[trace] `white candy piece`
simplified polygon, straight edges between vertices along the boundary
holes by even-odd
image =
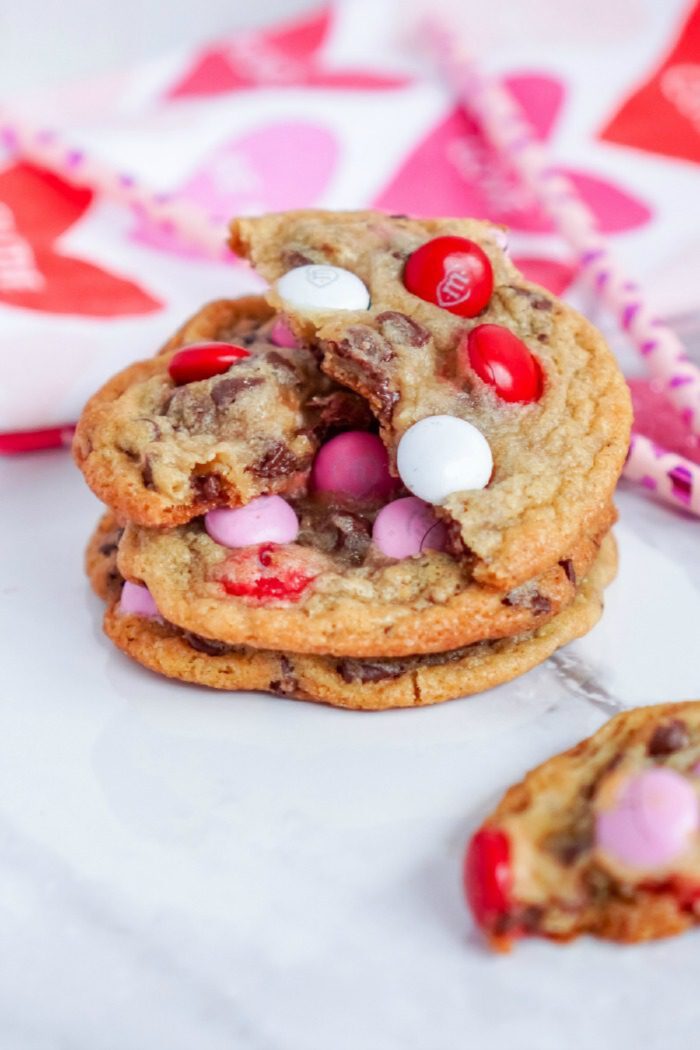
[[[353,273],[343,268],[322,264],[308,264],[291,270],[281,277],[276,283],[277,292],[286,303],[300,310],[315,311],[327,311],[336,310],[359,311],[368,310],[370,303],[370,294],[364,283]]]
[[[429,503],[440,504],[453,493],[484,488],[489,482],[493,468],[493,458],[489,444],[478,428],[466,421],[452,416],[438,415],[424,418],[409,428],[400,440],[397,452],[397,464],[400,477],[411,493]]]

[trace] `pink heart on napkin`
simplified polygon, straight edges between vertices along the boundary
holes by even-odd
[[[378,208],[422,216],[441,214],[487,218],[519,231],[550,233],[553,227],[528,190],[522,185],[485,139],[476,121],[460,107],[452,111],[419,143],[374,202]],[[648,222],[651,212],[647,206],[611,181],[583,172],[563,168],[575,184],[582,197],[594,212],[603,231],[612,232],[630,229]],[[520,103],[542,140],[549,137],[564,100],[564,85],[550,76],[532,74],[506,78],[507,86]]]
[[[172,196],[176,199],[196,204],[210,213],[213,221],[219,220],[223,228],[232,215],[314,206],[320,200],[336,168],[339,150],[335,136],[323,126],[303,121],[283,121],[263,126],[241,137],[225,143],[203,159],[197,169]],[[186,245],[169,226],[161,227],[142,215],[132,236],[141,243],[192,258],[200,255],[198,250]],[[228,255],[222,242],[222,256]]]

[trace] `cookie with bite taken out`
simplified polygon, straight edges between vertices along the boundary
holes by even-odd
[[[627,453],[631,422],[630,398],[624,378],[602,336],[585,318],[519,273],[501,247],[500,231],[489,223],[463,219],[416,219],[373,212],[329,212],[308,210],[236,219],[231,225],[231,247],[270,282],[269,303],[288,318],[294,331],[322,354],[321,367],[331,377],[366,398],[378,422],[392,468],[412,494],[432,504],[458,544],[473,560],[474,580],[503,591],[531,579],[565,556],[582,532],[594,533],[605,514]]]
[[[506,951],[521,937],[536,936],[565,942],[585,933],[620,942],[644,941],[680,933],[700,921],[700,701],[640,708],[619,714],[588,739],[537,767],[509,791],[470,841],[465,857],[465,890],[475,920],[492,947]]]

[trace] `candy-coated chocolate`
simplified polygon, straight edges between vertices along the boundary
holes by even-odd
[[[218,508],[206,513],[204,520],[206,531],[215,542],[230,548],[244,547],[264,543],[276,543],[281,544],[295,542],[299,531],[299,521],[293,508],[279,495],[258,497],[239,509]]]
[[[478,830],[472,838],[466,852],[464,866],[464,889],[469,906],[478,925],[485,928],[491,927],[497,919],[509,911],[512,886],[512,876],[509,839],[502,830],[485,827]]]
[[[640,871],[651,871],[665,866],[683,854],[700,827],[700,809],[696,792],[691,783],[683,776],[671,768],[655,767],[630,777],[621,783],[612,806],[599,812],[596,819],[596,843],[599,850],[612,861]]]
[[[218,579],[228,595],[263,603],[273,601],[295,602],[299,600],[321,570],[321,565],[315,552],[302,548],[277,547],[273,544],[264,544],[257,547],[247,547],[230,556],[225,563]]]
[[[388,557],[399,559],[410,557],[429,549],[444,550],[447,540],[447,530],[445,525],[436,518],[430,506],[414,496],[394,500],[382,508],[376,518],[372,534],[373,541],[380,551]]]
[[[493,292],[493,272],[489,258],[479,245],[469,239],[453,236],[441,236],[427,242],[414,251],[406,261],[403,273],[404,284],[408,291],[422,299],[433,303],[459,316],[472,317],[478,315],[487,305]]]
[[[297,348],[299,343],[288,323],[283,317],[277,317],[274,322],[270,334],[270,341],[277,346],[288,348]]]
[[[387,450],[378,436],[364,431],[348,431],[334,437],[322,446],[315,459],[312,474],[312,485],[318,491],[342,493],[360,499],[372,498],[387,499],[396,486],[396,480],[390,475]]]
[[[323,264],[310,264],[291,269],[276,282],[276,289],[283,301],[300,310],[315,311],[333,311],[337,310],[358,311],[367,310],[370,304],[370,294],[363,282],[352,272],[339,267]]]
[[[461,369],[465,372],[470,368],[486,383],[493,387],[500,398],[507,402],[529,403],[539,399],[542,392],[542,374],[538,362],[525,344],[510,330],[500,325],[492,324],[481,324],[471,330],[460,348],[459,356]]]
[[[135,583],[125,580],[120,597],[119,609],[122,614],[129,615],[136,615],[148,618],[155,618],[159,616],[159,611],[149,590],[145,585]]]
[[[170,360],[168,368],[171,377],[178,386],[209,378],[225,372],[237,361],[250,356],[248,350],[239,346],[222,342],[212,342],[190,345],[177,352]]]
[[[413,494],[430,503],[440,504],[452,493],[486,488],[493,470],[493,458],[488,442],[478,429],[469,422],[452,416],[437,415],[424,418],[408,429],[401,439],[397,453],[397,464],[400,477],[406,486]]]

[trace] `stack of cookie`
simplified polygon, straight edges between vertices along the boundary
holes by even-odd
[[[417,220],[371,212],[337,213],[306,211],[233,222],[231,245],[271,284],[267,297],[214,302],[200,310],[155,357],[120,372],[90,400],[77,427],[74,455],[90,487],[109,507],[88,547],[88,571],[95,589],[106,601],[105,631],[117,646],[147,667],[171,677],[228,690],[260,690],[348,707],[372,709],[423,705],[480,691],[520,675],[593,626],[600,614],[602,591],[615,572],[613,491],[627,452],[631,415],[626,383],[601,336],[583,317],[519,275],[504,251],[502,231],[487,223],[468,220]]]

